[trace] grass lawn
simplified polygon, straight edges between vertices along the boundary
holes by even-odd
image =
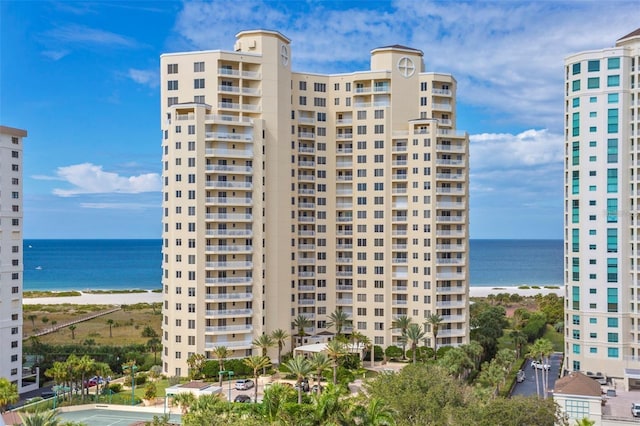
[[[100,317],[76,324],[75,339],[72,339],[72,334],[68,327],[40,337],[39,340],[44,343],[55,344],[76,344],[81,343],[88,339],[93,339],[97,345],[124,345],[136,343],[146,344],[148,338],[141,336],[142,332],[146,326],[151,326],[161,336],[161,311],[158,307],[154,310],[149,304],[131,306]],[[106,305],[27,305],[31,308],[24,313],[24,324],[25,334],[31,334],[33,328],[29,315],[36,315],[35,326],[40,329],[51,327],[52,321],[56,321],[58,325],[80,317],[89,315],[94,312],[107,310],[113,307]],[[112,331],[112,338],[110,334],[110,327],[107,320],[113,320]],[[50,320],[46,324],[41,321],[45,316]]]

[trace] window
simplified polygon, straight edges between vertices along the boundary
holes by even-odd
[[[608,357],[611,358],[618,358],[619,356],[619,349],[617,348],[607,348],[608,350]]]
[[[306,91],[307,87],[307,82],[305,81],[300,81],[299,84],[299,90],[304,91]]]
[[[384,125],[380,124],[381,125],[375,125],[374,128],[374,133],[377,134],[383,134],[384,132]]]
[[[377,119],[384,119],[384,110],[375,110],[374,113],[374,118]]]
[[[614,69],[619,69],[620,67],[620,59],[619,57],[616,57],[612,58],[608,58],[607,63],[607,67],[609,70]]]
[[[579,91],[580,89],[580,80],[574,80],[572,83],[572,91]]]
[[[576,98],[578,97],[574,98],[573,98],[572,102],[572,106],[575,107],[579,107],[580,105],[580,98]]]
[[[618,312],[618,292],[617,288],[607,288],[607,311],[610,312]],[[607,260],[611,260],[613,259],[609,259]]]
[[[620,79],[619,75],[612,75],[607,77],[607,87],[616,87],[620,86]]]
[[[326,107],[326,98],[322,98],[314,97],[314,106],[319,107]]]
[[[617,93],[612,93],[608,94],[608,103],[611,104],[617,104],[619,101],[619,94]]]
[[[307,103],[306,96],[299,96],[299,104],[302,105],[306,105]]]
[[[167,89],[171,91],[172,90],[178,90],[178,80],[169,80],[168,82],[167,80],[168,87]]]
[[[168,107],[172,107],[171,106],[178,103],[178,97],[170,97],[167,99],[167,103]]]
[[[618,318],[614,317],[610,318],[607,318],[607,327],[612,328],[617,328],[618,326]]]
[[[589,61],[588,62],[588,72],[596,72],[600,71],[600,61],[598,60],[591,60]]]
[[[199,79],[194,79],[194,89],[201,89],[205,88],[205,79],[203,78]]]
[[[420,91],[427,91],[427,82],[421,82],[420,85]]]
[[[608,169],[607,172],[607,192],[610,193],[617,193],[618,189],[618,170],[616,169]]]
[[[178,64],[168,64],[168,74],[174,74],[178,73]]]
[[[608,133],[617,133],[618,131],[618,110],[617,108],[615,109],[608,109]]]
[[[590,89],[595,89],[599,88],[599,78],[597,77],[591,77],[593,78],[588,78],[587,84],[587,88]]]
[[[194,72],[204,72],[205,70],[205,66],[204,62],[195,62],[194,65]]]
[[[618,139],[616,138],[611,138],[607,140],[607,162],[610,163],[617,163],[618,161]]]
[[[575,75],[580,73],[581,69],[581,65],[580,63],[576,63],[572,65],[572,74]]]
[[[194,98],[194,103],[198,103],[202,104],[205,103],[205,96],[203,95],[195,95]]]
[[[366,135],[367,131],[366,125],[360,125],[358,126],[357,127],[357,134],[360,135]]]

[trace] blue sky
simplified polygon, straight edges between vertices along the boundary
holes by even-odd
[[[28,130],[24,159],[24,234],[26,238],[160,238],[160,172],[159,56],[166,52],[209,49],[232,50],[235,34],[244,29],[265,28],[278,30],[291,39],[293,70],[332,73],[368,69],[370,49],[383,45],[402,44],[423,50],[427,71],[451,72],[458,81],[458,127],[471,133],[471,238],[562,238],[563,84],[563,58],[570,53],[613,46],[616,39],[638,28],[637,2],[524,2],[514,1],[462,2],[401,0],[390,2],[362,1],[282,1],[144,2],[41,2],[0,0],[0,123]]]

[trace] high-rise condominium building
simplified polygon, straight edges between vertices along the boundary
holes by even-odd
[[[0,377],[6,378],[17,385],[20,391],[22,384],[22,323],[23,319],[22,310],[22,278],[23,266],[22,243],[23,239],[22,230],[22,164],[23,138],[27,136],[27,131],[4,126],[0,126]]]
[[[565,59],[565,278],[566,305],[565,310],[565,370],[599,373],[622,378],[628,368],[639,368],[640,361],[640,212],[640,110],[640,28],[618,40],[615,47],[573,54]]]
[[[468,342],[468,135],[456,131],[456,81],[451,75],[424,71],[422,51],[402,46],[387,46],[371,50],[371,70],[331,75],[291,72],[291,41],[277,31],[240,31],[233,51],[202,51],[161,55],[163,198],[164,371],[168,374],[186,376],[188,356],[196,352],[212,358],[215,347],[226,346],[236,358],[256,353],[251,340],[280,328],[295,336],[303,316],[309,321],[300,344],[324,341],[335,331],[328,316],[341,309],[352,321],[342,332],[358,331],[383,347],[398,343],[400,331],[391,327],[395,317],[406,315],[422,326],[427,316],[438,313],[443,319],[437,335],[437,345],[458,345]]]

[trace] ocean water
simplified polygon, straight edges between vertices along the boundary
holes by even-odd
[[[24,240],[24,290],[141,289],[161,289],[161,240]],[[471,286],[541,285],[561,285],[563,281],[563,244],[561,240],[471,240],[470,268]]]

